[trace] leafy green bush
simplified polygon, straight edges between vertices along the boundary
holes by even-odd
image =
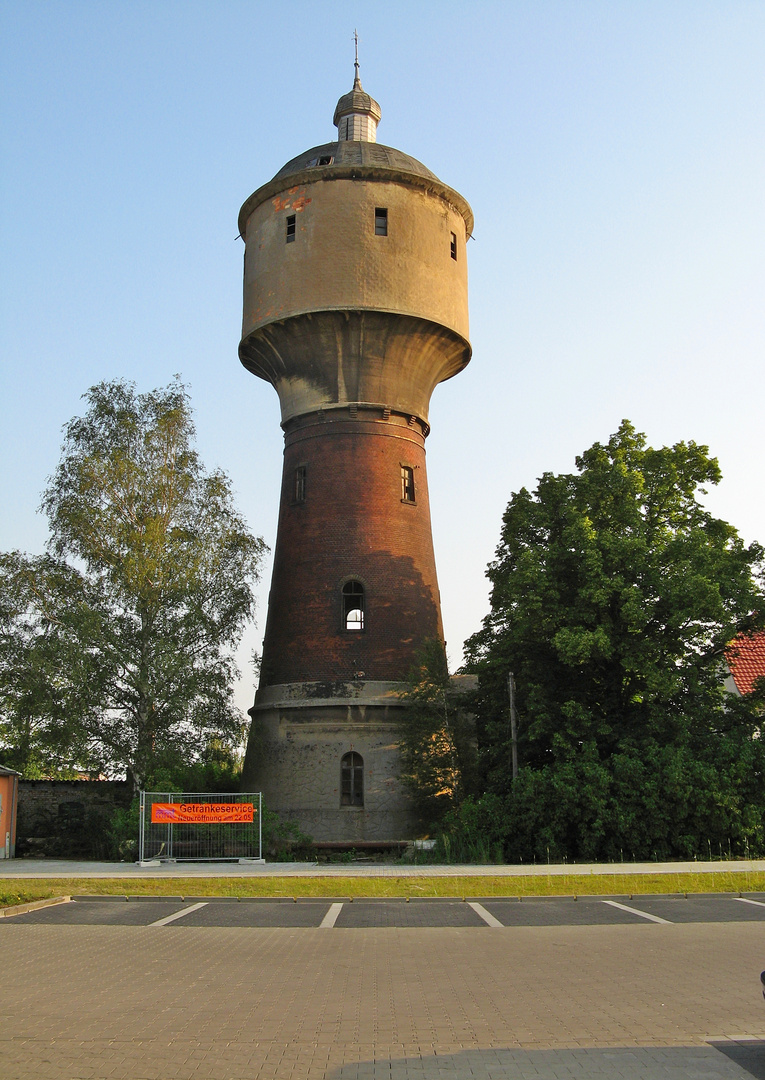
[[[312,838],[303,832],[295,821],[283,821],[280,816],[263,805],[262,817],[263,839],[263,854],[266,859],[278,862],[307,861],[315,858],[315,851]]]
[[[135,861],[138,857],[139,835],[139,822],[140,804],[138,798],[134,798],[128,808],[116,808],[112,815],[109,829],[110,851],[111,858],[126,862]]]
[[[448,862],[559,862],[564,860],[625,862],[675,859],[756,858],[765,850],[765,790],[765,746],[760,739],[734,744],[723,738],[717,743],[714,761],[685,747],[645,745],[639,751],[629,748],[601,761],[592,746],[540,769],[522,768],[510,791],[503,796],[492,792],[467,801],[449,817],[433,857]]]

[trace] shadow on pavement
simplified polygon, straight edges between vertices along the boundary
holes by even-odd
[[[765,1080],[765,1042],[757,1041],[725,1042],[714,1042],[710,1044],[716,1049],[745,1070],[756,1080]]]
[[[575,1080],[654,1080],[658,1077],[667,1080],[765,1080],[765,1042],[755,1041],[694,1046],[668,1047],[628,1047],[522,1050],[506,1048],[465,1050],[457,1053],[411,1055],[405,1058],[348,1063],[326,1074],[326,1080],[378,1080],[382,1075],[410,1080],[467,1080],[525,1080],[532,1075],[535,1080],[558,1080],[563,1076]]]

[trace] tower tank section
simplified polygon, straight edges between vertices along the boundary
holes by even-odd
[[[245,764],[245,784],[264,791],[267,805],[298,820],[316,839],[356,841],[405,838],[416,827],[398,779],[399,694],[419,648],[427,639],[443,637],[430,518],[424,446],[433,387],[456,374],[469,362],[466,243],[474,222],[467,202],[415,159],[375,141],[380,106],[363,91],[357,74],[353,90],[340,99],[334,116],[339,141],[315,147],[292,160],[245,202],[238,219],[245,246],[243,334],[239,352],[244,367],[272,384],[279,395],[285,450],[278,530],[261,670]]]

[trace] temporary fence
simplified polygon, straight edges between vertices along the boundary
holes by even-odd
[[[262,793],[189,793],[140,791],[139,859],[141,863],[161,861],[215,861],[230,860],[262,862]]]

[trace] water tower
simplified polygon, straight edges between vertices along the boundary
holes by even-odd
[[[353,89],[339,99],[334,115],[338,140],[304,151],[245,201],[238,222],[245,242],[243,335],[238,354],[247,370],[273,384],[279,396],[285,445],[278,529],[259,684],[245,762],[244,781],[249,790],[262,790],[268,807],[295,819],[317,840],[355,841],[411,838],[415,825],[399,775],[400,692],[423,641],[443,636],[431,527],[425,452],[430,397],[436,385],[460,372],[469,361],[466,244],[474,223],[469,204],[416,159],[375,141],[381,108],[362,88],[357,65]]]

